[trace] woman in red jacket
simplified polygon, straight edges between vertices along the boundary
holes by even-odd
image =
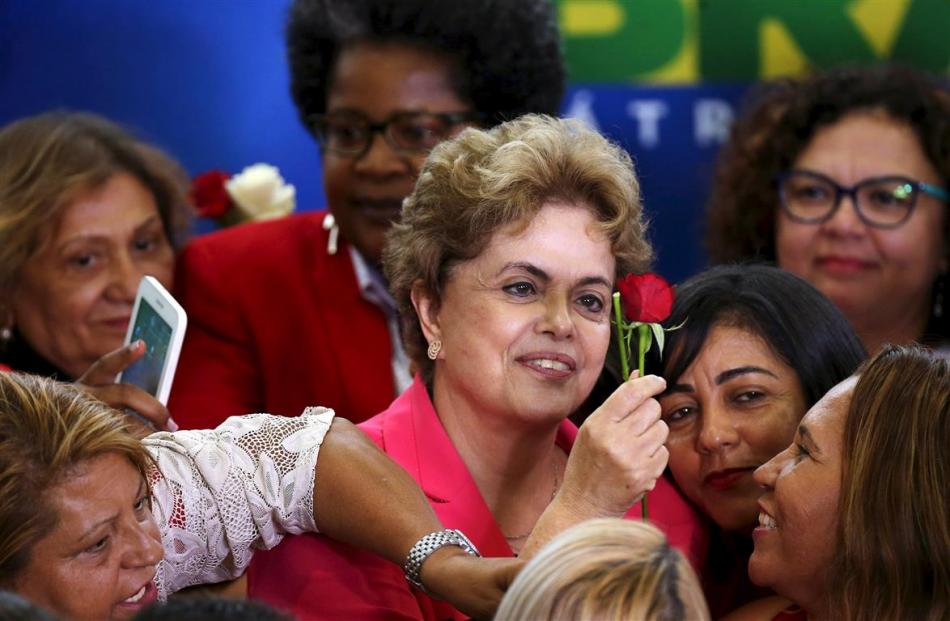
[[[468,125],[490,126],[528,112],[556,114],[565,83],[554,7],[545,0],[506,0],[499,2],[446,2],[442,0],[299,0],[292,5],[287,30],[292,93],[302,121],[319,143],[328,212],[315,212],[231,229],[199,238],[185,250],[177,268],[176,295],[189,313],[189,328],[168,408],[183,427],[213,427],[230,415],[259,410],[294,416],[311,404],[327,405],[357,423],[379,412],[412,382],[409,363],[401,344],[395,306],[379,266],[385,234],[396,220],[429,149]]]

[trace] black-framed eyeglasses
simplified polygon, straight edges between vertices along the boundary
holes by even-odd
[[[920,193],[927,194],[945,202],[950,202],[950,194],[944,188],[897,175],[876,177],[865,179],[851,187],[844,187],[825,175],[810,170],[791,170],[777,176],[781,206],[789,218],[800,223],[819,224],[828,221],[838,209],[844,196],[850,196],[860,219],[869,226],[881,228],[895,228],[901,226],[910,217]]]
[[[479,115],[472,112],[459,112],[439,113],[420,111],[405,111],[394,113],[381,122],[373,122],[365,115],[357,111],[344,110],[311,116],[310,123],[322,149],[343,157],[356,158],[362,157],[368,150],[375,132],[382,133],[388,144],[399,153],[425,154],[440,142],[451,136],[454,130],[459,124],[478,120]]]

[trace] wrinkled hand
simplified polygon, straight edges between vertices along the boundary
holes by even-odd
[[[582,519],[601,517],[622,516],[648,491],[654,488],[657,479],[663,472],[668,462],[668,452],[664,445],[668,435],[668,427],[661,419],[661,407],[654,397],[666,389],[665,379],[649,375],[642,378],[632,378],[620,386],[581,426],[570,454],[558,501]]]
[[[476,619],[489,619],[493,617],[503,595],[526,562],[513,558],[481,558],[469,555],[456,546],[446,546],[434,552],[422,565],[420,577],[427,590],[435,597],[445,600],[464,613]]]
[[[104,355],[92,365],[75,383],[78,387],[118,410],[131,409],[142,418],[127,414],[130,421],[134,423],[136,435],[144,437],[158,430],[174,431],[178,428],[168,411],[156,398],[135,385],[115,383],[115,377],[143,356],[145,352],[145,343],[139,340]]]

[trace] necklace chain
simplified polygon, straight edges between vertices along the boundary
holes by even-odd
[[[556,458],[552,460],[553,468],[552,467],[554,484],[549,502],[553,501],[557,493],[559,485],[558,469],[557,464],[557,460]],[[533,526],[532,529],[525,533],[520,535],[510,535],[502,533],[506,540],[511,541],[516,541],[527,538],[533,530]]]

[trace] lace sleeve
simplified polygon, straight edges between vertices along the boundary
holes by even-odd
[[[151,475],[152,511],[160,530],[166,556],[158,568],[156,583],[161,598],[190,585],[223,581],[240,576],[250,561],[254,548],[270,548],[278,544],[284,535],[317,531],[313,513],[313,486],[318,452],[334,416],[333,411],[325,408],[308,408],[300,417],[290,417],[256,414],[230,418],[215,429],[156,433],[142,441],[154,458],[157,468]]]

